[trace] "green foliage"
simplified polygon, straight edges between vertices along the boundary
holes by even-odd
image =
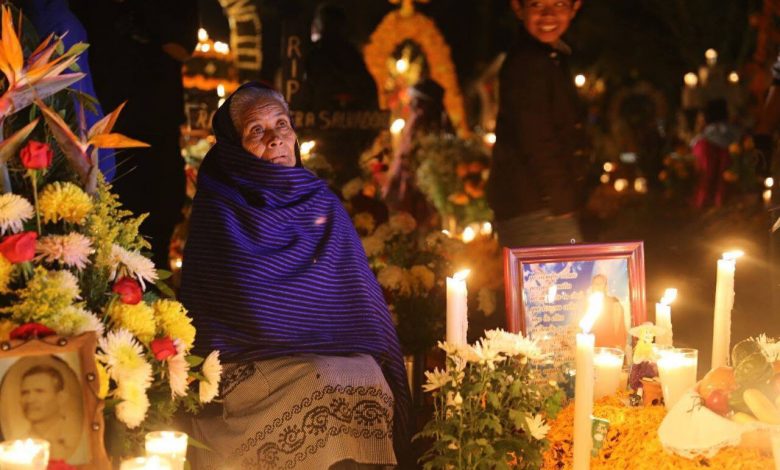
[[[533,360],[540,356],[536,345],[520,336],[496,330],[487,332],[487,337],[474,347],[443,345],[448,354],[445,371],[426,373],[429,380],[425,390],[432,390],[435,409],[433,418],[415,438],[433,438],[433,444],[421,459],[424,469],[485,469],[510,468],[534,469],[541,467],[541,456],[548,443],[544,437],[546,430],[542,420],[551,420],[561,408],[564,397],[563,392],[537,375]]]

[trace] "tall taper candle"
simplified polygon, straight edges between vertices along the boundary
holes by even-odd
[[[463,270],[458,272],[452,277],[447,277],[446,283],[447,289],[446,335],[446,342],[453,344],[467,344],[467,332],[468,328],[467,307],[467,289],[465,280],[471,270]]]
[[[744,254],[740,251],[724,252],[722,258],[718,261],[714,311],[711,367],[712,369],[729,364],[731,336],[731,316],[734,300],[734,279],[736,263],[736,259]]]
[[[671,303],[677,298],[677,289],[670,288],[665,291],[659,303],[656,303],[655,318],[655,325],[663,329],[664,332],[658,335],[655,340],[656,344],[667,346],[673,346],[673,330],[671,316]]]
[[[589,332],[603,308],[603,293],[593,293],[588,300],[588,308],[585,315],[579,324],[583,332],[576,335],[576,349],[575,364],[576,368],[573,442],[573,470],[588,470],[590,466],[592,444],[591,429],[591,417],[593,409],[594,389],[594,354],[595,336]]]

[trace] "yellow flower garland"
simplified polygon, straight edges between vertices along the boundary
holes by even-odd
[[[390,73],[387,67],[387,60],[392,57],[396,48],[407,39],[419,44],[429,64],[431,78],[440,84],[445,89],[444,104],[451,121],[461,134],[467,134],[468,130],[466,125],[463,98],[459,88],[454,66],[451,60],[450,49],[436,25],[431,19],[417,12],[405,16],[400,9],[387,14],[373,33],[363,52],[367,68],[377,83],[381,108],[386,108],[387,104],[383,87],[390,77]]]
[[[613,397],[601,399],[595,403],[593,416],[610,420],[610,427],[602,448],[598,456],[591,459],[592,470],[622,469],[675,470],[698,469],[750,469],[773,468],[773,457],[755,449],[739,447],[726,447],[710,459],[702,457],[692,460],[668,453],[662,447],[657,435],[657,431],[666,413],[664,408],[657,406],[632,408],[624,405],[621,400]],[[547,436],[551,444],[543,457],[543,469],[559,470],[572,468],[573,404],[569,404],[551,423],[551,429]]]

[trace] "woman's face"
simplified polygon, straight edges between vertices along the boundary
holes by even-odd
[[[259,100],[245,111],[241,119],[243,129],[241,138],[244,149],[257,157],[272,163],[290,167],[296,166],[295,151],[296,134],[291,125],[290,119],[284,106],[280,101],[271,97]]]

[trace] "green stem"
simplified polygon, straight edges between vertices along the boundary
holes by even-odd
[[[39,236],[42,234],[40,217],[40,213],[38,201],[38,197],[37,180],[38,174],[37,170],[29,170],[30,177],[32,181],[34,201],[35,207],[37,227],[37,232]]]

